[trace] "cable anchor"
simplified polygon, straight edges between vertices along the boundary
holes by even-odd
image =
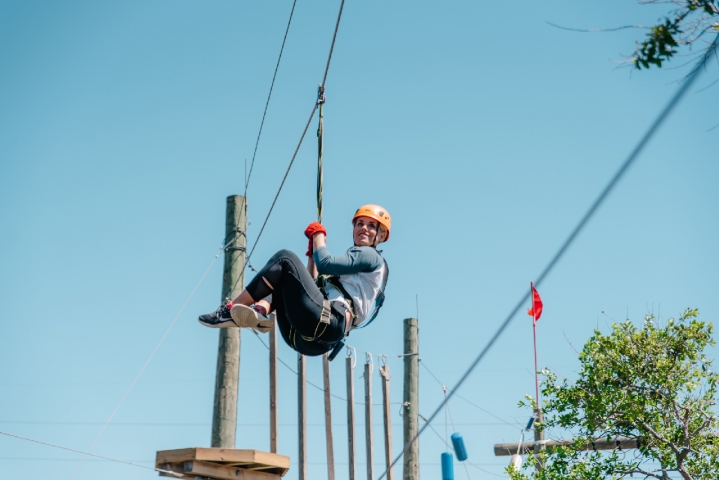
[[[321,105],[325,103],[326,102],[325,89],[324,85],[320,84],[319,83],[318,88],[317,105]]]

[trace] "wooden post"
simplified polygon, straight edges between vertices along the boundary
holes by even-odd
[[[331,402],[330,387],[330,364],[328,355],[327,353],[323,355],[323,369],[325,416],[327,458],[328,480],[335,480],[334,459],[332,427]]]
[[[349,480],[356,480],[356,452],[354,427],[355,423],[354,396],[354,365],[353,367],[354,358],[348,357],[346,360],[347,396],[347,413],[348,435],[348,452],[349,474]]]
[[[537,427],[537,423],[543,423],[543,414],[541,408],[538,407],[535,411],[534,434],[534,438],[535,442],[534,449],[535,456],[537,463],[535,466],[535,470],[538,472],[542,470],[544,466],[540,458],[539,454],[542,449],[544,449],[544,445],[536,442],[543,441],[545,438],[544,431],[543,427],[539,428]]]
[[[306,360],[304,356],[298,353],[298,423],[299,445],[299,471],[298,476],[299,480],[308,480],[307,473],[307,427],[306,382]]]
[[[277,364],[277,332],[276,315],[274,312],[269,315],[272,321],[272,327],[270,331],[270,395],[270,453],[278,453],[278,419],[277,396],[278,391]]]
[[[404,319],[404,374],[403,403],[404,407],[403,424],[403,440],[405,445],[417,435],[419,428],[419,407],[418,403],[419,397],[418,392],[419,388],[418,320],[414,318]],[[416,439],[406,451],[404,456],[403,471],[403,480],[419,480],[419,439]]]
[[[234,448],[235,442],[239,377],[240,328],[227,328],[219,330],[219,339],[213,411],[211,447]],[[239,195],[233,195],[226,198],[226,240],[221,301],[224,302],[226,298],[233,298],[244,289],[244,274],[246,238],[246,198]]]
[[[367,466],[366,468],[368,480],[374,480],[373,467],[373,449],[372,426],[372,374],[373,366],[369,361],[364,365],[365,395],[365,421],[366,443],[366,460]]]
[[[390,373],[389,368],[386,364],[380,367],[380,373],[382,380],[383,409],[385,448],[385,463],[387,472],[386,476],[387,480],[394,480],[393,471],[391,467],[392,459],[392,440],[390,396]]]

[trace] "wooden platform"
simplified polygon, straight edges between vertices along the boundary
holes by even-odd
[[[222,480],[279,480],[290,469],[290,458],[286,456],[254,450],[249,450],[214,448],[198,448],[158,451],[156,457],[156,467],[160,469],[178,473],[191,477],[196,476]],[[159,472],[161,476],[175,477],[171,474]]]

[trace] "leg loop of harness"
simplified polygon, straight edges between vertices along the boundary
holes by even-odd
[[[322,310],[320,317],[320,323],[327,324],[331,323],[330,322],[331,312],[331,304],[329,300],[325,298],[323,301],[323,305]]]

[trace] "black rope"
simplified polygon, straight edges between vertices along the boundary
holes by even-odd
[[[719,33],[701,60],[685,79],[684,83],[660,113],[625,161],[599,195],[539,276],[534,286],[539,286],[564,255],[571,245],[634,162],[646,145],[689,89],[704,68],[706,62],[716,48],[719,37]],[[445,401],[448,401],[463,384],[510,324],[512,319],[531,296],[528,290],[520,299],[482,350],[449,393],[447,399],[438,406],[429,418],[427,422],[407,444],[387,469],[377,479],[382,480],[390,469],[400,460],[406,451],[417,439],[443,408]]]
[[[246,199],[247,190],[255,161],[255,157],[257,152],[258,146],[264,123],[275,81],[282,56],[287,37],[290,27],[297,0],[294,0],[289,18],[279,54],[268,95],[257,137],[251,162],[249,173],[245,181],[245,197]]]

